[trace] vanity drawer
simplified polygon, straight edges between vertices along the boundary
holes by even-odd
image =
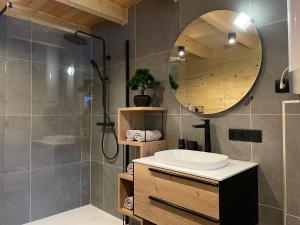
[[[219,192],[218,183],[207,180],[201,180],[198,178],[192,177],[188,175],[184,175],[159,168],[151,167],[137,163],[135,163],[134,168],[135,169],[134,176],[134,190],[148,193],[150,195],[175,204],[182,207],[217,220],[219,219]]]
[[[186,209],[178,208],[168,202],[161,202],[155,198],[151,199],[153,196],[147,193],[140,191],[135,191],[134,206],[134,211],[135,215],[145,219],[157,225],[171,225],[169,224],[176,225],[219,225],[219,223],[207,219],[196,213],[191,212],[184,210]]]

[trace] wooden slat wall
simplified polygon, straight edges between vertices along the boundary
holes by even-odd
[[[260,65],[260,49],[249,49],[241,45],[237,45],[235,48],[218,50],[214,57],[209,59],[203,59],[191,55],[187,55],[186,62],[177,63],[177,83],[183,88],[179,88],[175,96],[186,105],[199,106],[204,106],[205,113],[213,113],[218,111],[222,111],[234,105],[242,99],[249,90],[255,81]]]

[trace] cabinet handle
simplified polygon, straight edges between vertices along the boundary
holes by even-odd
[[[196,182],[205,184],[210,185],[216,187],[220,186],[219,185],[218,183],[215,183],[211,181],[206,180],[202,180],[191,177],[186,176],[171,172],[157,169],[153,168],[149,168],[149,171],[171,176],[180,178]]]
[[[198,217],[211,221],[217,223],[219,223],[219,220],[209,216],[202,214],[186,208],[178,205],[171,202],[166,201],[159,198],[153,196],[149,196],[149,199],[156,202],[163,204],[176,209],[183,211]]]

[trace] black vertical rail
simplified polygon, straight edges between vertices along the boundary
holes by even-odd
[[[162,131],[161,129],[162,135],[161,141],[162,139],[163,141],[165,137],[163,136],[165,136],[164,131],[164,111],[161,112],[161,116],[162,122],[161,127]]]
[[[126,82],[125,87],[126,85],[126,107],[129,107],[130,103],[129,94],[129,88],[127,85],[128,79],[129,81],[130,73],[130,44],[128,40],[126,40],[125,44],[125,48],[126,66],[126,70],[125,74]],[[123,163],[124,171],[126,171],[129,164],[130,159],[129,158],[129,147],[127,144],[125,147],[125,155],[123,151],[123,157],[125,157],[125,159]],[[123,218],[123,224],[129,224],[129,217],[124,215]]]
[[[144,142],[147,142],[147,138],[146,136],[147,132],[146,134],[147,128],[147,112],[145,109],[144,114],[144,136],[145,134]]]
[[[129,107],[130,103],[129,96],[129,87],[127,85],[128,79],[129,81],[130,73],[130,44],[128,40],[126,42],[126,85],[126,107]],[[125,160],[126,170],[129,163],[129,147],[130,146],[126,145],[125,153]]]

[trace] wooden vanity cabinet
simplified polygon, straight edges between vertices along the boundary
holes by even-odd
[[[157,225],[252,225],[256,225],[258,221],[258,206],[257,167],[252,168],[234,176],[222,181],[217,181],[189,175],[160,168],[153,167],[138,163],[134,163],[134,214]]]

